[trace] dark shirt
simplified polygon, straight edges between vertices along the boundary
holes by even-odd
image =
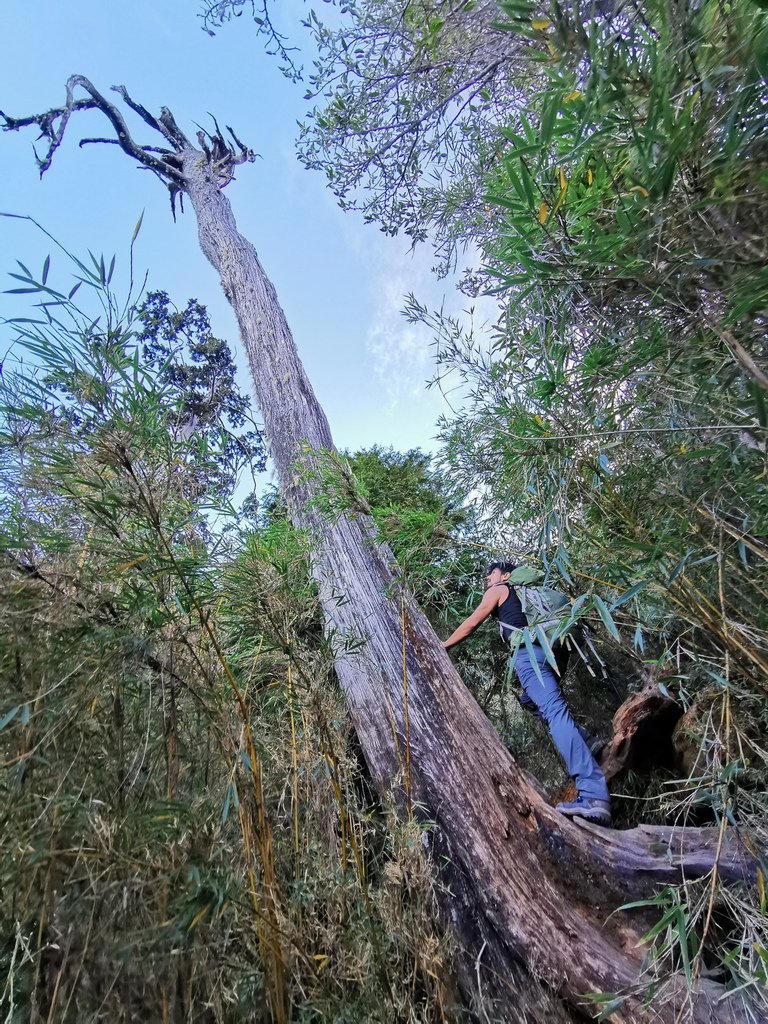
[[[507,583],[501,583],[496,585],[507,587],[508,591],[507,597],[491,615],[498,620],[503,639],[508,640],[514,629],[524,628],[528,623],[519,597],[513,587]]]

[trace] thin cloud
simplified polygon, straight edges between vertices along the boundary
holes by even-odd
[[[434,333],[427,325],[409,323],[403,315],[407,294],[413,294],[420,303],[429,309],[441,309],[467,329],[492,321],[497,313],[497,305],[492,299],[484,298],[471,300],[458,290],[456,278],[437,279],[432,271],[433,258],[425,247],[403,254],[401,240],[393,239],[390,245],[381,247],[379,261],[374,273],[374,314],[367,336],[367,347],[372,357],[374,372],[384,385],[391,412],[418,399],[433,404],[436,416],[449,410],[437,390],[426,391],[426,382],[435,376]]]

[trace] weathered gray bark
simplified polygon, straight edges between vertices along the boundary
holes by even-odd
[[[270,447],[295,524],[312,535],[313,568],[326,618],[337,644],[337,670],[364,755],[380,792],[403,799],[403,764],[409,749],[411,794],[437,826],[441,855],[449,854],[451,879],[464,897],[455,905],[459,944],[481,941],[487,987],[522,961],[572,1007],[584,1009],[584,993],[633,991],[637,985],[641,953],[630,913],[610,915],[624,901],[651,893],[659,884],[708,871],[717,859],[710,831],[680,829],[673,835],[640,829],[624,833],[577,825],[557,814],[534,783],[521,772],[463,684],[422,612],[405,597],[408,731],[401,651],[402,623],[397,576],[389,552],[374,540],[371,524],[361,515],[326,521],[312,505],[314,450],[333,448],[329,426],[307,378],[273,286],[264,273],[254,247],[238,233],[231,208],[220,188],[232,174],[221,135],[205,153],[190,144],[165,110],[158,121],[131,104],[172,145],[167,158],[172,189],[188,194],[197,217],[201,248],[217,271],[239,322]],[[649,1010],[632,995],[612,1014],[613,1021],[745,1022],[740,998],[725,998],[721,986],[702,980],[693,994],[671,985]],[[718,864],[733,877],[751,875],[756,865],[737,835],[728,835],[727,853]],[[523,1019],[514,998],[508,998],[503,1019]],[[684,999],[691,999],[687,1019],[678,1017]],[[92,94],[106,103],[85,79],[76,80]],[[138,146],[120,144],[138,160]],[[553,1019],[547,1010],[535,1011],[541,1021]]]

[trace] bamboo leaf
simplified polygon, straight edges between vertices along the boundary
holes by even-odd
[[[687,920],[682,908],[678,908],[676,916],[676,924],[678,939],[684,972],[689,986],[692,984],[692,971],[689,952],[689,941],[687,931]]]
[[[5,714],[0,720],[0,731],[6,728],[18,713],[22,705],[17,705]]]
[[[602,598],[598,594],[593,594],[593,603],[603,623],[608,631],[615,639],[620,640],[620,635],[615,623],[608,608]]]
[[[627,997],[623,995],[614,998],[605,1003],[596,1019],[600,1021],[610,1020],[615,1011],[620,1008],[625,1001]]]
[[[130,561],[117,566],[117,571],[123,573],[138,565],[149,557],[149,554],[144,554]]]
[[[549,641],[543,628],[538,624],[533,627],[535,635],[540,647],[544,650],[546,658],[555,673],[556,677],[560,675],[557,661]]]
[[[143,210],[137,221],[132,234],[131,241],[131,245],[135,242],[138,236],[142,226],[144,214]]]
[[[187,931],[192,931],[203,919],[207,915],[211,909],[211,904],[206,904],[194,917],[188,926]]]
[[[530,632],[529,628],[525,627],[522,631],[522,636],[531,666],[535,673],[540,684],[544,687],[544,681],[541,669],[535,655],[535,641]]]
[[[514,635],[514,642],[511,653],[507,663],[505,678],[505,685],[508,686],[512,685],[514,678],[514,671],[523,637],[522,636],[522,631],[517,631]]]
[[[651,580],[645,579],[631,586],[612,603],[610,607],[611,613],[633,598],[651,584]]]

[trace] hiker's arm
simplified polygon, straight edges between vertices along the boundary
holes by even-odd
[[[499,597],[498,592],[487,591],[478,607],[461,624],[442,645],[445,649],[449,649],[466,639],[488,618],[498,605]]]

